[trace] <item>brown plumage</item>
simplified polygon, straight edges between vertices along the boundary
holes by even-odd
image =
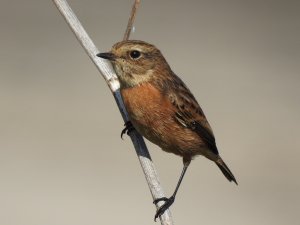
[[[191,160],[198,155],[202,155],[211,160],[214,161],[228,180],[237,183],[232,173],[221,158],[217,149],[213,132],[202,110],[191,92],[177,75],[172,71],[167,62],[159,50],[153,45],[140,41],[134,41],[125,41],[115,44],[110,52],[97,54],[97,56],[110,60],[119,78],[121,85],[121,93],[133,127],[142,135],[165,151],[173,153],[182,157],[184,164],[184,168],[174,193],[170,198],[157,199],[155,203],[162,201],[166,201],[164,205],[157,211],[155,218],[161,215],[174,201],[178,189],[187,168]]]

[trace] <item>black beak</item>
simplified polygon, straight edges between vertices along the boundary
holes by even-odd
[[[111,61],[115,61],[116,57],[113,53],[109,52],[105,52],[107,53],[98,53],[97,55],[98,57],[106,59]]]

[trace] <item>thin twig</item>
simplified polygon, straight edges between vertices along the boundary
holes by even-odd
[[[130,17],[128,21],[128,24],[126,30],[124,34],[123,41],[128,40],[132,30],[134,21],[136,16],[136,13],[140,3],[140,0],[135,0],[134,4],[133,5]]]
[[[110,63],[106,60],[100,58],[95,55],[100,52],[99,51],[82,26],[80,22],[77,18],[73,11],[68,4],[66,0],[52,0],[68,24],[80,43],[87,53],[107,83],[114,96],[119,109],[124,121],[128,121],[128,116],[123,102],[121,96],[119,89],[120,85],[116,75]],[[154,200],[155,199],[165,197],[157,175],[155,168],[143,139],[136,131],[130,133],[130,136],[133,143],[141,165],[151,193]],[[161,225],[173,225],[173,221],[169,209],[160,217]],[[157,207],[161,206],[164,203],[159,202]]]

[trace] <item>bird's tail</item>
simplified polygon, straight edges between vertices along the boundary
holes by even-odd
[[[234,176],[223,160],[219,157],[215,162],[220,169],[224,175],[230,182],[233,181],[237,184],[238,184]]]

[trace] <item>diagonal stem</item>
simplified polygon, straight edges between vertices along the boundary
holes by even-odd
[[[99,52],[97,48],[94,44],[76,16],[73,11],[68,4],[66,0],[52,0],[62,15],[77,38],[80,43],[95,65],[107,83],[115,98],[117,104],[119,108],[121,114],[125,122],[128,121],[128,116],[123,102],[120,93],[119,89],[120,85],[116,75],[110,64],[106,61],[96,56]],[[141,165],[150,190],[152,195],[153,199],[164,197],[163,189],[162,188],[153,163],[144,141],[142,137],[135,131],[134,131],[129,134],[133,143]],[[173,221],[169,209],[160,217],[161,225],[173,225]],[[158,207],[162,205],[162,203],[157,206]]]
[[[123,39],[123,41],[128,40],[132,30],[134,21],[136,16],[136,13],[140,3],[140,0],[135,0],[134,4],[133,5],[130,17],[128,21],[128,23]]]

